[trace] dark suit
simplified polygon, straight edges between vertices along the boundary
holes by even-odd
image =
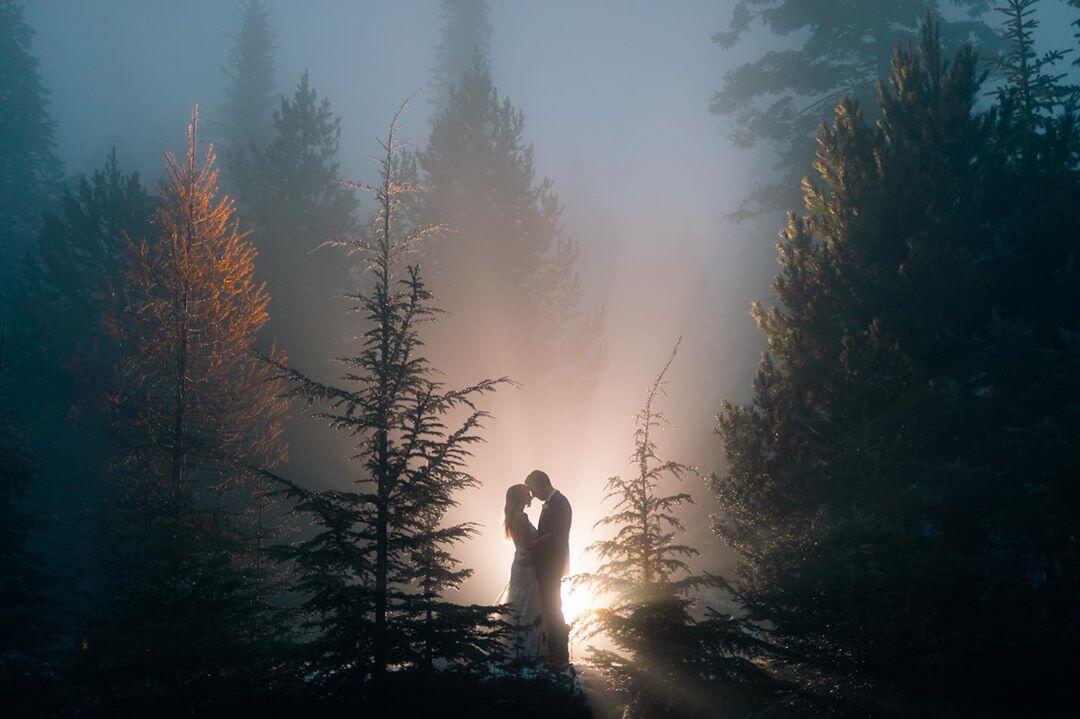
[[[547,625],[547,636],[550,660],[554,663],[563,664],[568,662],[568,641],[567,630],[562,612],[560,588],[562,578],[567,574],[569,566],[569,535],[572,518],[571,504],[561,493],[554,491],[545,503],[538,523],[537,534],[542,540],[533,553],[534,562],[542,601],[544,615]]]

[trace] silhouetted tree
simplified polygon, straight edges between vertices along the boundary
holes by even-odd
[[[728,30],[714,34],[713,39],[721,48],[730,48],[759,24],[772,35],[802,37],[795,47],[775,49],[725,72],[722,88],[711,98],[710,111],[733,119],[732,139],[738,147],[750,148],[763,141],[776,149],[775,174],[748,196],[730,217],[744,219],[769,211],[783,210],[799,205],[799,182],[814,157],[814,135],[820,123],[827,120],[835,103],[844,95],[872,108],[877,80],[887,75],[893,47],[918,42],[918,25],[928,6],[937,9],[937,0],[842,0],[808,3],[795,0],[740,0],[735,4]],[[972,41],[991,58],[1001,44],[995,34],[980,18],[987,6],[986,0],[953,0],[953,4],[969,8],[967,19],[939,20],[946,47],[955,48]]]
[[[701,591],[718,582],[712,576],[695,573],[686,561],[699,555],[695,548],[679,543],[677,536],[686,530],[673,512],[682,505],[694,503],[689,493],[664,494],[661,483],[699,474],[691,466],[658,457],[655,434],[668,424],[657,404],[664,392],[666,375],[677,354],[680,338],[663,368],[649,388],[644,406],[637,416],[632,460],[636,471],[632,477],[613,476],[607,480],[605,498],[614,508],[594,526],[614,528],[613,536],[593,542],[588,549],[603,562],[595,572],[576,575],[572,581],[609,597],[608,606],[589,614],[579,632],[588,637],[602,633],[615,645],[613,650],[590,647],[591,659],[626,703],[623,716],[657,717],[704,713],[718,703],[715,682],[760,681],[765,677],[745,655],[758,643],[725,615],[711,609],[700,624],[691,613]]]
[[[1003,6],[996,8],[1005,18],[1003,37],[1008,47],[999,60],[999,69],[1006,82],[998,91],[1000,101],[1014,110],[1029,131],[1042,130],[1058,110],[1076,99],[1078,88],[1061,83],[1066,73],[1048,74],[1056,64],[1063,60],[1068,51],[1052,50],[1040,55],[1036,52],[1034,34],[1040,23],[1035,16],[1038,0],[1007,0]]]
[[[38,61],[31,51],[33,32],[23,19],[23,7],[14,0],[0,0],[0,56],[4,68],[0,75],[0,94],[4,108],[0,115],[0,218],[0,283],[9,281],[18,259],[40,225],[42,213],[56,188],[60,173],[60,164],[55,155],[55,124],[47,111],[48,93],[41,81],[38,70]]]
[[[262,0],[245,0],[240,9],[241,17],[240,31],[235,35],[223,72],[229,82],[225,99],[213,128],[220,137],[224,153],[223,157],[230,181],[235,164],[242,162],[253,147],[260,148],[271,139],[272,131],[272,114],[275,98],[274,61],[275,35],[270,25],[268,12]]]
[[[411,224],[401,209],[418,190],[397,136],[398,110],[384,144],[379,186],[354,185],[374,193],[377,205],[367,233],[348,239],[347,246],[364,258],[369,290],[346,294],[366,322],[358,355],[341,359],[350,389],[323,384],[276,361],[282,377],[293,384],[291,394],[321,405],[316,417],[353,438],[363,471],[356,492],[310,492],[286,482],[289,493],[301,501],[300,508],[312,512],[318,531],[314,537],[282,552],[296,561],[301,589],[308,594],[305,607],[313,616],[311,622],[320,632],[311,648],[317,653],[312,665],[322,679],[333,683],[349,678],[360,682],[369,671],[379,689],[385,685],[388,666],[430,665],[432,660],[466,657],[477,642],[462,638],[483,633],[483,627],[463,626],[459,618],[472,622],[477,618],[442,604],[439,595],[465,578],[448,550],[474,531],[470,524],[443,526],[442,515],[456,504],[455,493],[476,483],[464,466],[486,413],[474,407],[475,398],[493,391],[503,380],[484,380],[460,390],[448,390],[433,378],[436,372],[423,355],[419,327],[439,314],[416,266],[405,266],[404,260],[418,243],[441,232],[440,226]],[[441,644],[450,623],[461,643]],[[451,424],[449,417],[464,412],[462,421]]]
[[[1067,597],[1077,590],[1075,461],[1078,386],[1076,299],[1080,296],[1074,237],[1080,224],[1075,123],[1070,115],[1059,116],[1038,133],[1012,107],[1018,88],[1003,93],[1005,106],[984,114],[974,111],[980,85],[974,53],[966,48],[948,65],[934,23],[926,23],[919,52],[898,48],[889,82],[879,87],[877,129],[871,127],[851,98],[838,104],[834,123],[820,131],[815,180],[804,183],[805,215],[791,215],[779,246],[780,271],[773,286],[782,305],[753,313],[769,344],[755,379],[752,405],[725,404],[717,422],[730,468],[714,481],[721,510],[715,528],[739,559],[734,589],[747,611],[806,686],[841,700],[852,714],[950,716],[1043,715],[1065,698],[1080,625]]]
[[[110,514],[114,601],[84,658],[96,700],[105,711],[155,707],[174,713],[218,711],[239,693],[245,706],[262,698],[276,683],[274,648],[286,631],[273,623],[262,574],[252,555],[260,535],[251,514],[262,499],[261,482],[248,468],[273,465],[283,454],[279,433],[284,404],[270,368],[251,354],[256,335],[266,319],[267,291],[253,280],[255,250],[237,226],[231,199],[217,196],[217,171],[212,148],[198,161],[198,108],[189,124],[187,154],[179,161],[166,154],[167,177],[159,187],[160,203],[153,217],[154,239],[132,243],[117,286],[119,297],[108,323],[121,348],[113,406],[118,447],[115,471],[115,507]]]
[[[250,158],[240,164],[235,178],[244,214],[254,226],[258,250],[257,275],[268,283],[271,296],[271,318],[265,329],[296,361],[306,365],[336,355],[343,349],[341,323],[310,311],[344,290],[347,279],[340,261],[328,252],[315,252],[323,244],[350,236],[356,228],[356,196],[340,181],[338,157],[340,122],[333,114],[328,100],[319,101],[305,71],[291,99],[284,96],[273,116],[273,137],[267,146],[252,150]]]

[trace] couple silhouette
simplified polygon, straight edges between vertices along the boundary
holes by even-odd
[[[569,662],[568,643],[568,629],[562,612],[561,583],[569,569],[569,535],[572,519],[572,508],[566,497],[553,486],[549,476],[541,470],[532,470],[522,484],[515,484],[507,489],[504,511],[504,533],[515,544],[515,552],[510,573],[506,602],[511,609],[513,622],[518,633],[514,643],[524,657],[546,662],[554,669],[561,671]],[[537,526],[533,526],[525,512],[535,498],[544,504]]]

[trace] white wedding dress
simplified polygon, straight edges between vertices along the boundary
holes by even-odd
[[[511,648],[517,659],[525,661],[542,659],[548,653],[539,586],[534,568],[528,561],[528,552],[523,546],[537,536],[537,530],[523,513],[510,529],[515,546],[515,553],[510,572],[510,578],[504,602],[510,607],[511,615],[508,619],[517,629],[511,633]]]

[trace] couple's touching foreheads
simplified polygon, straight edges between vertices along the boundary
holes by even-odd
[[[562,613],[560,587],[569,565],[569,535],[572,518],[571,505],[565,496],[554,487],[549,476],[541,470],[532,470],[522,484],[511,485],[507,490],[504,511],[504,533],[515,545],[506,600],[512,614],[511,619],[515,627],[515,649],[522,657],[546,661],[553,669],[562,670],[568,663],[568,629]],[[525,511],[534,498],[544,503],[537,526],[533,526]]]

